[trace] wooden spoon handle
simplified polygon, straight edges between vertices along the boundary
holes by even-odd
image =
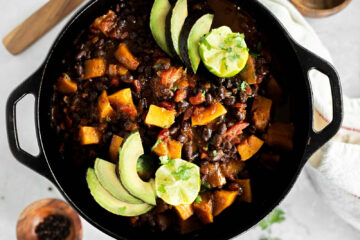
[[[3,42],[5,46],[9,52],[15,55],[22,52],[24,50],[41,37],[71,12],[79,5],[85,0],[51,0],[34,13],[28,18],[14,29],[6,36],[4,37]]]

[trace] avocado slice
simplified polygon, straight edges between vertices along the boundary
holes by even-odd
[[[179,41],[180,33],[186,18],[188,14],[187,0],[177,0],[177,1],[174,6],[170,11],[167,17],[166,22],[165,31],[166,29],[166,40],[168,45],[168,49],[172,52],[175,53],[181,58],[179,45]]]
[[[150,28],[153,36],[156,42],[162,50],[166,52],[167,54],[171,56],[172,55],[168,47],[166,40],[165,32],[165,28],[166,18],[171,8],[171,5],[168,0],[155,0],[151,11],[150,18]]]
[[[95,162],[94,168],[96,176],[98,179],[103,188],[109,192],[112,195],[119,200],[122,201],[129,203],[138,204],[144,203],[144,202],[140,200],[129,194],[126,190],[121,184],[116,174],[116,165],[107,161],[97,158]]]
[[[144,182],[139,176],[137,172],[137,163],[138,159],[144,152],[140,135],[138,131],[137,131],[130,134],[124,141],[119,153],[119,161],[117,169],[118,171],[118,175],[122,184],[129,193],[134,196],[149,204],[156,205],[155,192],[153,186],[150,182]]]
[[[89,168],[86,175],[86,179],[92,196],[99,205],[108,211],[117,215],[126,216],[137,216],[145,213],[151,210],[154,207],[146,203],[138,204],[133,204],[124,202],[119,200],[114,197],[108,192],[103,188],[96,176],[94,169]]]
[[[195,12],[186,19],[182,30],[180,36],[180,51],[182,59],[187,66],[192,69],[193,73],[196,73],[200,63],[201,58],[199,52],[199,46],[200,38],[209,32],[215,15],[208,13],[204,13],[203,11]]]

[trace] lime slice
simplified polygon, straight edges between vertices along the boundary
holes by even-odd
[[[157,196],[162,199],[167,203],[171,205],[190,204],[196,199],[200,190],[200,170],[198,166],[194,164],[181,159],[170,159],[167,163],[161,166],[157,171],[155,175],[155,187]]]
[[[201,58],[204,64],[210,72],[219,77],[232,77],[237,74],[245,67],[249,54],[249,50],[244,39],[244,35],[239,33],[233,33],[231,29],[226,26],[222,26],[213,30],[202,38],[199,45],[199,50]]]

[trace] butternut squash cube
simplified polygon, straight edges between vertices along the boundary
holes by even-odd
[[[118,162],[119,156],[119,149],[123,141],[123,138],[119,136],[115,135],[113,135],[112,138],[110,145],[109,152],[110,160],[113,162]]]
[[[93,58],[95,59],[86,60],[84,64],[85,66],[85,74],[84,78],[87,79],[99,77],[103,76],[105,74],[106,68],[104,59],[100,58]]]
[[[245,202],[251,203],[252,201],[252,193],[251,188],[250,179],[237,179],[236,182],[241,186],[242,190],[242,194],[240,194],[239,199],[240,201]]]
[[[114,55],[117,60],[127,68],[131,70],[136,70],[140,63],[133,55],[130,51],[125,43],[120,43],[117,50],[115,51]]]
[[[261,96],[256,96],[253,103],[252,108],[251,110],[253,115],[252,119],[257,130],[264,132],[266,128],[267,127],[270,120],[270,115],[272,103],[272,100]]]
[[[80,126],[79,134],[80,144],[82,145],[86,145],[97,144],[100,142],[101,136],[100,132],[95,127],[83,126],[81,128]]]
[[[227,111],[224,106],[220,103],[214,103],[209,107],[197,114],[192,116],[192,126],[203,125],[205,125],[215,119],[227,113]]]
[[[190,204],[181,204],[183,205],[178,205],[174,206],[175,209],[178,215],[183,221],[187,219],[193,215],[194,213],[193,206]]]
[[[128,73],[128,69],[120,65],[112,64],[110,64],[108,69],[108,73],[109,75],[115,77],[113,76],[118,76],[118,75],[122,76],[127,74]]]
[[[214,204],[213,215],[215,216],[219,215],[222,211],[231,205],[235,200],[237,195],[238,195],[238,191],[231,191],[223,190],[219,190],[214,193]]]
[[[156,106],[157,105],[151,105],[147,114],[145,121],[146,124],[151,125],[157,126],[163,128],[168,128],[174,123],[175,119],[176,112],[174,111],[170,111],[164,108]]]
[[[159,156],[167,156],[169,155],[167,143],[162,141],[162,142],[159,143],[153,150],[153,152],[157,154]]]
[[[194,202],[193,205],[194,210],[196,214],[202,223],[206,224],[214,222],[213,221],[213,212],[212,214],[213,208],[213,204],[212,199],[210,193],[207,192],[200,194],[201,198],[201,202],[199,203]]]
[[[58,91],[64,94],[72,94],[76,92],[77,90],[77,83],[71,80],[69,76],[67,74],[63,74],[63,76],[59,77],[57,81],[56,88]]]
[[[107,92],[105,91],[103,91],[101,95],[98,98],[98,105],[99,117],[100,121],[107,120],[114,114],[114,111],[110,104],[109,100],[108,99]]]
[[[181,155],[182,149],[183,144],[177,141],[170,139],[167,144],[169,155],[167,155],[173,159],[181,159]]]
[[[257,153],[262,146],[264,142],[264,141],[258,138],[254,135],[251,135],[251,136],[241,142],[237,147],[239,153],[241,158],[241,160],[245,161],[249,159],[256,153]]]
[[[294,127],[291,123],[287,123],[275,122],[276,123],[271,123],[266,134],[264,136],[265,141],[267,145],[280,149],[287,151],[291,151],[293,148],[293,141],[294,131],[295,131]]]
[[[256,84],[257,77],[256,74],[255,59],[253,56],[249,55],[246,66],[245,67],[240,73],[240,76],[243,81],[245,81],[249,84]]]
[[[110,104],[114,106],[119,110],[122,111],[131,116],[136,116],[137,112],[135,105],[134,105],[130,88],[125,88],[127,89],[123,89],[113,94],[108,97]]]

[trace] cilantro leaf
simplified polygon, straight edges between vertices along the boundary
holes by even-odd
[[[213,156],[216,156],[217,155],[217,151],[215,150],[213,150],[212,154],[213,152]]]
[[[172,89],[172,91],[174,91],[175,92],[178,88],[178,86],[174,86]]]
[[[166,193],[165,184],[161,184],[158,188],[158,191],[165,194]]]
[[[200,39],[200,43],[202,43],[206,46],[208,50],[211,50],[212,47],[205,37],[206,36],[202,36]]]
[[[202,200],[201,196],[199,195],[198,195],[195,200],[195,202],[199,204]]]
[[[151,149],[151,151],[155,151],[153,150],[163,141],[161,139],[157,139],[156,143],[155,143]]]
[[[246,91],[246,89],[248,85],[248,84],[246,81],[242,81],[238,88],[238,90],[241,90],[242,92]]]
[[[259,57],[261,54],[259,53],[251,52],[250,54],[255,58]]]
[[[202,187],[206,189],[210,189],[211,187],[209,183],[208,182],[204,182],[203,184],[202,182]]]
[[[191,171],[189,171],[193,168],[191,167],[189,167],[185,165],[182,166],[181,166],[175,171],[174,171],[171,173],[175,178],[180,179],[185,181],[189,179],[191,176]]]
[[[264,219],[258,224],[261,228],[263,230],[264,230],[270,227],[272,224],[277,223],[283,222],[285,219],[284,215],[284,211],[280,209],[275,209]]]

